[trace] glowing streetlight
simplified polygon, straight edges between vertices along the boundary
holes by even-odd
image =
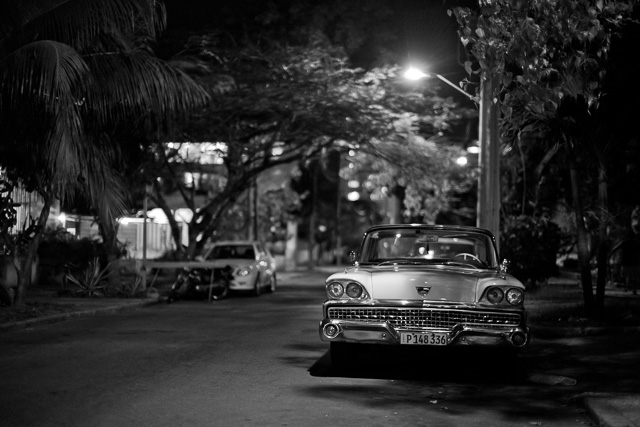
[[[465,91],[454,83],[447,79],[443,76],[439,74],[433,74],[426,73],[415,67],[411,66],[405,71],[404,76],[405,78],[412,81],[419,80],[424,78],[428,78],[435,77],[439,79],[455,89],[459,92],[463,94],[470,99],[474,100],[473,96]]]

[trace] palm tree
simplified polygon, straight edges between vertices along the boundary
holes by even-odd
[[[119,178],[119,141],[114,136],[130,129],[147,129],[157,132],[181,113],[206,101],[207,93],[183,73],[155,57],[150,46],[166,23],[164,6],[156,0],[5,0],[0,18],[0,165],[11,177],[42,196],[44,203],[38,220],[24,252],[25,260],[17,264],[19,282],[15,305],[23,304],[29,277],[21,273],[30,269],[54,199],[68,200],[81,194],[89,200],[102,222],[115,234],[115,220],[126,208],[126,189]]]

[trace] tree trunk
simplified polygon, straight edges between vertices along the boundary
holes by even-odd
[[[100,217],[98,220],[98,224],[101,236],[102,236],[106,258],[107,277],[108,289],[112,290],[118,288],[122,283],[118,261],[120,257],[119,250],[117,244],[117,224],[105,224]]]
[[[52,198],[47,195],[44,198],[44,203],[33,235],[28,243],[24,258],[18,246],[14,252],[14,264],[16,268],[18,283],[14,304],[18,308],[23,307],[25,302],[28,287],[31,283],[31,273],[33,264],[34,264],[41,239],[46,226],[52,204]]]
[[[161,209],[167,218],[170,227],[173,240],[176,248],[176,252],[178,259],[185,259],[185,251],[182,244],[182,233],[174,214],[163,195],[159,184],[154,183],[152,190],[153,191],[152,198],[153,202]]]
[[[608,206],[607,174],[603,164],[599,164],[598,187],[598,200],[600,216],[599,221],[599,235],[597,257],[597,263],[598,271],[596,287],[595,302],[594,308],[597,314],[601,314],[604,308],[605,289],[608,270],[608,264],[607,260],[610,243],[607,233],[607,220],[606,215],[609,211]]]
[[[575,218],[577,237],[578,255],[585,310],[589,314],[593,313],[594,302],[592,285],[590,262],[590,254],[588,242],[587,233],[584,222],[584,214],[581,195],[580,196],[579,181],[576,160],[569,152],[569,162],[573,202],[575,214]]]
[[[390,193],[391,197],[390,198],[391,206],[389,214],[390,224],[401,224],[404,222],[403,219],[402,210],[404,203],[405,191],[404,187],[396,183],[391,189]]]

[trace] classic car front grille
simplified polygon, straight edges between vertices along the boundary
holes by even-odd
[[[451,330],[458,324],[470,326],[499,327],[518,326],[522,317],[516,313],[499,313],[495,312],[423,308],[375,308],[371,307],[363,308],[331,307],[328,311],[329,319],[372,322],[388,322],[397,328],[431,328]]]

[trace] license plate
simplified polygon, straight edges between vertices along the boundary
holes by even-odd
[[[447,345],[447,335],[444,333],[401,333],[401,344],[414,345],[429,345],[442,346]]]

